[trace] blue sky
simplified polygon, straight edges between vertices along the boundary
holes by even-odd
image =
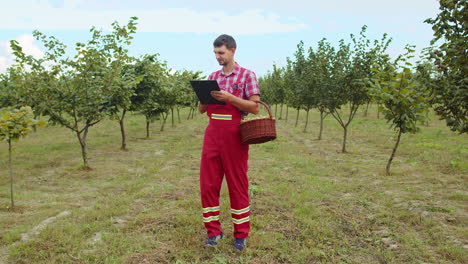
[[[260,76],[271,70],[273,63],[284,66],[287,56],[292,57],[298,43],[302,39],[307,47],[315,47],[319,39],[326,38],[334,45],[341,39],[349,40],[349,33],[358,34],[363,24],[368,26],[367,35],[372,39],[380,39],[386,32],[393,40],[388,52],[393,56],[402,53],[406,44],[416,45],[417,50],[427,47],[433,35],[430,25],[422,22],[427,18],[434,17],[438,14],[438,0],[394,0],[390,1],[368,0],[290,0],[286,1],[262,0],[211,1],[125,0],[0,0],[1,11],[0,22],[0,73],[14,62],[8,42],[13,39],[18,40],[26,52],[39,58],[44,52],[43,46],[32,38],[31,32],[36,29],[46,34],[55,36],[68,45],[71,57],[76,42],[85,42],[90,38],[89,31],[91,25],[106,30],[114,20],[124,25],[133,15],[138,17],[138,31],[130,48],[131,55],[137,56],[158,53],[174,70],[200,70],[207,74],[219,68],[212,51],[212,42],[219,34],[226,33],[234,36],[238,45],[236,59],[242,66],[252,69]]]

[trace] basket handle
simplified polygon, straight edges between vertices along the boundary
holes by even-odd
[[[264,106],[267,110],[269,114],[271,120],[272,118],[273,120],[273,116],[271,111],[269,107],[266,103],[263,102],[258,100],[254,100],[254,102],[258,103]]]

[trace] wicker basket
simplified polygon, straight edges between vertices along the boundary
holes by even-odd
[[[267,110],[269,114],[269,118],[265,118],[257,119],[246,121],[241,122],[240,126],[241,140],[242,144],[258,144],[270,141],[276,139],[276,131],[275,120],[274,120],[270,109],[267,104],[260,101],[255,102],[262,104]]]

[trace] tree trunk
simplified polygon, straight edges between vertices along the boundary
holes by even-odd
[[[310,109],[308,108],[306,112],[306,120],[303,132],[306,132],[307,130],[308,123],[309,119],[309,115]]]
[[[162,113],[163,121],[162,120],[162,125],[160,129],[160,131],[163,131],[164,129],[164,125],[165,127],[166,120],[169,114],[170,113]]]
[[[190,106],[189,112],[187,118],[187,120],[189,120],[191,116],[192,112],[194,109],[191,107]]]
[[[174,127],[175,126],[174,115],[174,110],[175,109],[171,108],[171,127]]]
[[[288,116],[288,110],[289,108],[287,104],[286,106],[286,115],[285,119],[287,122]]]
[[[179,108],[177,108],[178,122],[181,123],[180,114]]]
[[[14,195],[13,188],[13,177],[12,160],[12,147],[11,140],[9,137],[8,142],[9,160],[8,159],[10,177],[10,187],[11,205],[11,209],[14,209],[14,198],[13,193]]]
[[[380,107],[379,106],[381,105],[377,104],[377,119],[381,118],[380,117]]]
[[[320,110],[320,128],[319,133],[318,140],[321,140],[322,138],[323,128],[324,112],[323,110]]]
[[[77,136],[81,146],[82,155],[83,161],[83,169],[87,170],[91,169],[89,166],[87,154],[87,148],[86,139],[89,127],[87,127],[81,132],[76,132]],[[83,136],[81,136],[81,133],[83,133]]]
[[[297,127],[298,123],[299,116],[300,110],[299,106],[297,109],[297,114],[296,118],[295,127]]]
[[[402,132],[401,133],[401,128],[398,133],[398,135],[396,143],[392,151],[392,153],[390,157],[386,166],[386,175],[389,176],[390,174],[390,169],[391,163],[395,155],[397,149],[399,145],[400,140]]]
[[[342,147],[342,153],[347,153],[346,148],[347,132],[347,126],[344,126],[343,129],[344,129],[344,133]]]
[[[280,115],[279,120],[282,120],[283,106],[283,104],[281,104],[280,109]]]
[[[275,104],[275,116],[277,116],[277,104]]]
[[[426,113],[426,118],[425,122],[426,124],[425,123],[426,127],[429,127],[429,109]]]
[[[146,120],[146,138],[148,139],[150,136],[150,122],[147,118]]]
[[[367,102],[366,108],[364,113],[364,117],[367,117],[368,113],[368,109],[370,104],[370,100],[369,102]]]
[[[126,147],[126,136],[124,124],[124,120],[126,113],[127,110],[125,108],[122,113],[122,116],[120,120],[119,118],[119,123],[121,131],[122,144],[121,145],[121,150],[127,150]]]
[[[37,125],[33,125],[32,128],[33,126],[33,132],[37,132]],[[38,119],[38,115],[34,114],[34,119],[37,120]]]

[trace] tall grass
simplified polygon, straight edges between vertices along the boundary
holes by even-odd
[[[249,166],[250,190],[252,214],[252,231],[245,251],[237,253],[232,246],[232,225],[230,221],[228,192],[225,185],[222,190],[221,219],[226,237],[217,248],[206,248],[202,245],[206,235],[202,224],[198,182],[199,160],[206,118],[202,115],[165,128],[164,132],[159,132],[159,123],[153,124],[151,139],[146,139],[144,118],[138,115],[128,116],[128,151],[120,151],[120,138],[118,122],[105,121],[89,132],[90,171],[81,170],[80,147],[71,133],[62,128],[50,127],[42,129],[15,145],[14,161],[17,210],[8,211],[9,193],[6,166],[7,151],[5,143],[0,143],[0,262],[13,263],[464,263],[468,262],[467,179],[468,137],[450,132],[436,117],[419,134],[404,135],[393,164],[391,176],[384,176],[386,163],[394,141],[394,135],[384,120],[377,119],[370,108],[367,118],[360,112],[349,128],[347,154],[340,153],[342,130],[330,116],[325,120],[323,139],[318,141],[319,114],[312,112],[306,133],[301,126],[295,127],[293,119],[277,121],[278,139],[272,142],[251,146]],[[45,220],[67,210],[72,213],[68,216],[55,219],[29,241],[22,241],[20,237]],[[301,113],[301,119],[304,123],[305,113]]]

